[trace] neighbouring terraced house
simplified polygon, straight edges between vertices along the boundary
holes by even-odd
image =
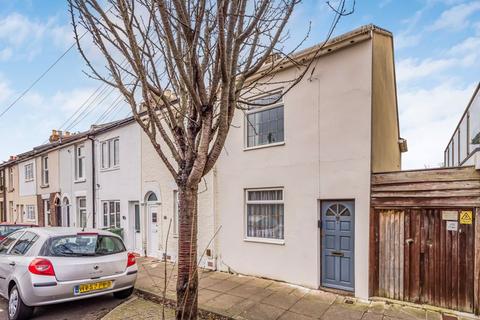
[[[480,82],[476,88],[464,112],[461,117],[459,122],[452,135],[444,152],[444,167],[467,166],[475,165],[477,169],[480,169]]]
[[[370,24],[330,40],[316,57],[314,72],[285,94],[281,85],[265,85],[251,95],[250,100],[277,103],[237,113],[223,152],[215,168],[205,177],[199,188],[199,252],[206,254],[201,263],[204,267],[276,279],[313,288],[328,288],[348,291],[361,298],[368,298],[370,182],[372,172],[401,170],[401,152],[406,150],[406,143],[399,134],[392,33]],[[8,221],[34,221],[42,225],[121,227],[129,249],[150,256],[175,260],[177,247],[177,186],[155,152],[149,140],[132,118],[103,125],[93,126],[86,132],[70,135],[54,131],[49,143],[0,165],[5,177],[6,195],[3,199]],[[273,84],[295,77],[296,68],[287,62],[274,76]],[[313,58],[318,46],[297,53],[296,58],[305,61]]]

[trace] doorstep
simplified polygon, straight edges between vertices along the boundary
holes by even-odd
[[[258,320],[287,320],[340,319],[345,320],[418,319],[426,320],[455,319],[479,319],[472,315],[456,314],[452,311],[439,310],[424,306],[416,306],[393,301],[382,301],[374,300],[366,302],[360,301],[354,298],[319,290],[314,290],[282,282],[203,269],[199,269],[199,311],[205,316],[209,314],[225,319]],[[146,299],[161,303],[165,289],[166,304],[171,307],[175,307],[177,274],[175,265],[150,258],[141,258],[137,260],[139,271],[135,287],[138,294]]]

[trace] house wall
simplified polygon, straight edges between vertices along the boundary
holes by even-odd
[[[46,225],[58,226],[56,212],[57,208],[55,203],[56,197],[59,197],[60,188],[59,181],[59,171],[60,167],[59,160],[59,150],[54,150],[36,157],[37,187],[37,197],[38,219],[38,224],[43,226]],[[42,159],[44,156],[48,156],[48,168],[49,180],[47,185],[43,184],[42,177],[43,168]],[[44,202],[44,200],[50,200],[50,225],[46,220]]]
[[[150,192],[155,192],[158,198],[160,219],[159,220],[159,244],[158,257],[160,257],[165,253],[172,260],[176,260],[178,245],[178,237],[174,233],[173,229],[174,219],[174,191],[177,190],[177,186],[171,174],[165,166],[155,150],[146,134],[142,132],[141,136],[142,158],[141,171],[142,185],[142,197],[141,220],[143,240],[143,251],[146,251],[147,234],[148,230],[147,225],[148,204],[146,202],[146,198]],[[211,257],[204,257],[200,263],[201,266],[207,266],[210,258],[214,259],[217,253],[214,236],[216,228],[215,222],[213,193],[215,188],[213,171],[203,179],[199,186],[198,207],[198,246],[199,256],[207,249],[211,249]],[[171,230],[168,237],[168,248],[165,248],[170,220],[172,220]],[[162,149],[166,151],[166,146]],[[211,242],[210,246],[207,245]]]
[[[276,279],[313,288],[320,287],[320,232],[318,226],[320,200],[355,199],[355,295],[362,298],[368,298],[368,267],[369,201],[371,157],[372,47],[371,41],[365,41],[321,58],[316,63],[315,73],[311,79],[307,77],[284,96],[285,145],[244,151],[245,118],[243,112],[236,112],[225,147],[217,166],[219,194],[217,198],[221,229],[219,242],[221,255],[218,264],[221,269]],[[284,244],[258,243],[245,240],[245,188],[284,187],[285,237]],[[291,79],[295,76],[295,69],[291,68],[279,73],[272,81]]]
[[[59,160],[59,150],[54,150],[52,151],[37,157],[36,158],[37,182],[37,186],[38,194],[48,194],[58,192],[60,188],[59,183],[59,167],[60,169]],[[42,185],[42,156],[48,156],[49,181],[48,185]]]
[[[62,206],[66,197],[69,202],[71,227],[80,227],[78,216],[77,199],[79,197],[86,197],[88,223],[88,227],[93,227],[93,221],[92,170],[92,145],[91,141],[87,139],[83,139],[74,144],[67,145],[59,150],[59,184],[60,185]],[[75,145],[81,145],[82,143],[85,147],[86,171],[86,179],[79,181],[75,181]]]
[[[17,204],[17,221],[32,223],[38,223],[38,211],[36,191],[37,172],[36,167],[36,163],[35,159],[30,159],[23,162],[18,162],[19,196]],[[32,165],[33,175],[33,180],[26,180],[25,171],[25,167],[28,165]],[[26,208],[28,206],[34,206],[35,214],[35,219],[27,219]]]
[[[7,190],[6,195],[7,217],[7,221],[10,222],[21,221],[21,215],[17,211],[17,205],[19,201],[19,183],[18,170],[18,166],[16,163],[8,166],[6,169],[7,176],[6,177],[6,182]],[[13,185],[10,184],[10,181],[8,176],[9,172],[9,168],[13,168]],[[13,210],[11,210],[10,204],[13,203]]]
[[[374,33],[373,37],[372,94],[372,172],[397,171],[401,169],[401,154],[398,142],[400,138],[399,134],[396,91],[395,70],[393,52],[393,39],[383,34]]]
[[[476,143],[472,143],[475,139],[480,137],[480,82],[476,88],[471,99],[456,128],[452,135],[444,152],[444,166],[451,167],[460,165],[463,166],[468,166],[474,164],[474,153],[476,153],[480,147],[480,144]]]
[[[97,227],[106,227],[103,222],[103,213],[102,202],[112,200],[120,200],[121,220],[121,227],[125,232],[125,241],[129,250],[132,250],[132,246],[134,233],[134,221],[129,217],[132,209],[129,205],[133,202],[141,202],[140,176],[141,168],[141,153],[140,128],[137,123],[132,123],[95,136],[95,156],[97,177],[96,181],[97,187],[96,197],[97,217]],[[101,164],[101,143],[110,139],[119,137],[119,150],[120,162],[118,168],[106,169],[102,169]]]

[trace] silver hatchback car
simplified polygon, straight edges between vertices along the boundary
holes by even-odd
[[[120,237],[110,232],[93,229],[85,229],[52,227],[50,228],[28,228],[12,233],[0,243],[0,295],[8,299],[8,318],[13,320],[28,319],[32,314],[35,306],[59,303],[112,293],[116,298],[125,298],[131,295],[133,291],[138,269],[135,254],[127,252],[124,243]]]

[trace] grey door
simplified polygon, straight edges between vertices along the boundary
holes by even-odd
[[[321,203],[322,221],[322,228],[321,232],[322,238],[322,251],[321,255],[322,259],[321,268],[322,266],[321,278],[322,286],[349,291],[354,291],[354,201],[324,201]]]

